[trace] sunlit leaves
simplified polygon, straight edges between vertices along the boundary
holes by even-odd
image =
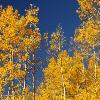
[[[25,15],[21,16],[16,9],[15,11],[12,6],[8,6],[8,7],[3,9],[1,6],[0,11],[0,99],[2,99],[4,95],[4,86],[8,86],[8,96],[4,99],[11,100],[16,100],[14,99],[23,100],[21,99],[26,100],[24,99],[31,100],[35,96],[36,100],[71,100],[96,100],[100,98],[99,93],[100,95],[100,75],[99,58],[97,53],[96,48],[100,46],[100,39],[99,41],[100,35],[100,1],[98,0],[77,0],[80,6],[78,10],[77,11],[81,20],[83,21],[81,25],[76,29],[76,32],[73,41],[77,46],[70,52],[74,54],[70,56],[68,52],[64,50],[65,38],[63,35],[63,30],[61,26],[58,26],[57,30],[51,34],[50,40],[49,42],[49,37],[48,33],[45,33],[43,39],[48,43],[49,49],[48,47],[48,52],[51,57],[50,56],[49,62],[46,68],[43,69],[44,77],[44,78],[40,84],[36,91],[35,90],[34,85],[32,89],[26,85],[28,76],[27,75],[30,69],[32,72],[32,76],[34,79],[35,70],[32,70],[35,67],[32,65],[34,62],[34,56],[31,63],[31,56],[33,56],[35,52],[39,47],[39,45],[41,41],[40,31],[37,25],[39,21],[38,16],[38,14],[39,8],[31,6],[29,10],[26,10],[26,11]],[[35,82],[35,79],[31,81]],[[13,82],[16,80],[18,82]],[[76,48],[78,47],[79,49]],[[87,69],[86,67],[87,64]],[[34,84],[33,82],[32,85]]]
[[[90,18],[99,18],[100,14],[100,1],[98,0],[77,0],[79,4],[80,7],[79,8],[77,11],[81,20],[82,20]]]
[[[76,53],[75,52],[74,57],[69,57],[67,52],[66,51],[62,51],[58,56],[58,59],[56,60],[53,58],[51,58],[47,68],[44,69],[44,78],[45,80],[43,84],[41,83],[40,87],[39,88],[40,94],[39,96],[42,100],[43,96],[44,98],[46,97],[51,98],[49,97],[54,98],[56,98],[57,96],[58,100],[62,99],[61,98],[61,95],[64,99],[64,94],[63,96],[62,94],[63,84],[64,82],[65,89],[66,91],[65,92],[66,98],[65,96],[66,100],[67,98],[69,99],[74,98],[74,97],[77,93],[77,91],[80,91],[80,85],[83,81],[84,83],[84,77],[83,64],[82,59],[80,54]],[[63,75],[63,79],[62,77]]]
[[[12,6],[8,6],[8,7],[3,9],[2,7],[0,10],[0,45],[0,65],[1,63],[0,70],[0,81],[1,81],[0,85],[0,89],[4,88],[3,87],[3,86],[8,85],[8,87],[12,89],[12,93],[18,91],[13,91],[13,87],[10,86],[14,83],[14,79],[19,81],[20,79],[24,79],[26,76],[26,72],[25,67],[23,63],[26,63],[26,60],[30,57],[29,52],[31,52],[33,53],[38,47],[41,39],[40,38],[39,28],[37,26],[39,20],[37,16],[38,12],[39,9],[36,7],[32,7],[28,10],[26,12],[25,16],[21,16],[16,9],[15,11]],[[13,95],[11,99],[13,100],[15,98],[13,98],[14,96]],[[24,67],[22,70],[21,67],[24,66]],[[19,89],[20,93],[22,92]],[[10,91],[9,89],[8,93]],[[10,95],[9,93],[8,95]],[[21,98],[20,100],[22,100]],[[29,26],[31,27],[28,27]]]
[[[83,26],[79,28],[76,30],[75,39],[75,41],[85,44],[83,43],[87,43],[91,46],[93,46],[94,44],[94,46],[98,45],[97,40],[100,35],[99,32],[100,34],[99,24],[98,20],[94,20],[90,19],[88,21],[81,25]]]

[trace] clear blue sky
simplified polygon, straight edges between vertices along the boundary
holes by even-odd
[[[2,6],[5,7],[8,5],[12,5],[13,7],[18,9],[21,14],[24,14],[25,13],[24,9],[28,9],[29,8],[29,4],[34,4],[34,1],[37,1],[37,5],[39,6],[40,10],[39,14],[39,18],[40,20],[39,25],[41,32],[42,35],[44,32],[48,32],[50,33],[54,32],[58,24],[61,23],[62,26],[64,30],[65,34],[66,37],[70,37],[73,36],[75,30],[75,26],[76,27],[79,25],[80,21],[78,17],[78,13],[77,15],[76,10],[78,8],[78,4],[76,0],[0,0],[0,5],[4,5]]]

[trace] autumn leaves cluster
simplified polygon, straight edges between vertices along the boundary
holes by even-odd
[[[99,41],[100,35],[100,1],[98,0],[76,0],[79,4],[79,8],[78,8],[77,12],[79,15],[81,21],[81,25],[80,26],[76,28],[74,38],[73,36],[73,41],[71,41],[71,48],[68,48],[72,51],[65,50],[66,40],[63,33],[62,28],[63,27],[58,26],[57,31],[53,33],[52,33],[50,39],[48,33],[45,33],[43,37],[40,35],[38,26],[37,25],[39,20],[37,16],[38,16],[38,9],[37,7],[33,7],[31,6],[29,10],[26,11],[26,15],[25,16],[21,16],[18,12],[19,11],[15,10],[10,6],[6,8],[0,8],[0,96],[1,100],[5,99],[12,100],[16,99],[17,100],[72,100],[99,100],[100,98],[100,43],[100,39]],[[32,76],[33,74],[32,84],[33,88],[32,92],[30,89],[32,89],[26,86],[27,77],[26,79],[28,66],[27,62],[30,62],[31,64],[34,59],[34,55],[36,50],[39,49],[39,45],[40,45],[42,41],[44,41],[47,47],[47,53],[49,57],[45,62],[49,62],[48,63],[47,67],[43,69],[44,76],[42,81],[39,86],[35,88],[34,79],[35,81],[34,72],[35,68],[31,69],[33,70]],[[6,84],[8,88],[8,93],[5,97],[4,90],[5,92],[4,87]],[[18,80],[18,85],[14,85],[14,80]],[[31,59],[29,58],[32,57]]]
[[[31,6],[29,10],[26,11],[26,15],[25,16],[21,16],[16,9],[15,11],[12,6],[8,6],[8,7],[3,9],[1,6],[0,11],[0,90],[1,100],[4,92],[4,86],[7,85],[8,85],[8,95],[10,95],[10,91],[15,92],[14,84],[14,79],[23,80],[25,79],[26,71],[26,61],[29,57],[30,53],[33,53],[35,49],[37,49],[41,39],[40,37],[39,28],[38,29],[37,24],[39,20],[37,16],[38,12],[38,8],[37,7],[33,7]],[[23,69],[20,67],[24,66],[24,68]],[[33,29],[32,27],[34,27],[34,31]]]

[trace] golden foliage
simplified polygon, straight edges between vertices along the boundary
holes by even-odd
[[[16,9],[15,11],[12,6],[7,6],[9,7],[2,9],[1,7],[0,10],[0,51],[1,49],[0,56],[0,64],[2,61],[2,66],[0,66],[0,91],[2,91],[3,85],[4,87],[7,83],[9,88],[11,84],[12,85],[14,79],[18,79],[22,78],[23,79],[26,75],[25,65],[23,70],[21,70],[21,66],[23,66],[23,64],[19,62],[26,62],[30,55],[28,53],[29,51],[33,53],[38,47],[41,39],[40,37],[39,28],[37,26],[39,20],[37,16],[38,12],[38,8],[34,7],[31,7],[28,11],[27,9],[26,14],[25,16],[21,16]],[[19,100],[22,100],[21,97],[22,96],[19,96]],[[14,100],[14,97],[12,97],[11,100]],[[34,28],[34,29],[31,27],[33,24]],[[0,99],[2,96],[0,93],[1,96]],[[10,98],[8,97],[7,97],[8,99]],[[30,26],[29,28],[27,27]],[[14,92],[13,90],[11,91]],[[13,89],[13,87],[11,88]]]

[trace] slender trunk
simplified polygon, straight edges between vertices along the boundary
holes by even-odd
[[[84,83],[85,81],[85,88],[87,94],[87,82],[86,78],[85,69],[83,69],[84,81],[85,79]],[[83,62],[83,66],[84,68],[84,64]]]
[[[66,91],[64,81],[63,73],[62,70],[63,72],[62,63],[62,56],[61,58],[61,79],[62,83],[61,81],[62,86],[61,95],[61,100],[65,100],[66,98]],[[59,44],[59,51],[61,51],[61,45],[62,39],[60,35]]]
[[[97,70],[96,61],[96,54],[95,49],[93,44],[93,50],[94,50],[93,54],[94,58],[94,62],[95,66],[94,64],[94,70],[95,82],[95,92],[97,96],[97,92],[96,85],[97,79],[96,68]]]
[[[62,66],[61,68],[61,100],[63,99],[63,81],[62,70]]]
[[[33,66],[33,100],[35,100],[35,66]],[[34,53],[33,55],[33,62],[34,60]]]
[[[13,63],[13,49],[11,49],[11,50],[10,54],[11,52],[10,57],[10,62]],[[10,96],[10,92],[11,88],[12,87],[8,86],[8,96]],[[13,80],[11,83],[8,83],[12,85],[13,84]],[[12,73],[10,70],[10,75],[11,77],[11,73]],[[13,92],[13,87],[12,89],[12,94]]]
[[[64,85],[64,100],[66,100],[66,89]]]
[[[13,51],[12,49],[11,56],[12,63],[14,63],[14,58]],[[12,97],[14,94],[13,88],[12,87]],[[14,86],[13,79],[11,83],[13,87],[13,84]]]
[[[24,79],[24,84],[23,89],[27,88],[26,87],[26,75]],[[25,72],[26,70],[26,61],[25,63]]]
[[[85,84],[85,88],[87,94],[87,83],[86,76],[84,63],[83,58],[84,55],[82,55],[83,68],[83,74],[84,78],[85,82],[84,80]],[[83,52],[81,47],[81,54]],[[88,100],[88,97],[87,98]]]
[[[35,100],[35,79],[33,75],[33,100]]]
[[[65,99],[64,100],[66,99],[66,91],[64,81],[64,79],[62,71],[63,71],[62,64],[62,57],[61,60],[61,75],[62,87],[62,94],[61,92],[62,96],[61,99],[63,96],[63,99],[61,100]]]
[[[97,76],[96,75],[96,66],[97,68],[96,63],[96,53],[94,49],[94,60],[95,66],[94,64],[95,70],[95,81]],[[93,46],[93,48],[94,48],[94,47]]]
[[[26,74],[24,80],[23,90],[25,91],[26,87]],[[25,62],[24,68],[25,66],[25,73],[26,71],[27,65],[26,61],[27,63],[27,59]],[[23,100],[27,100],[25,98],[25,94],[24,93]]]
[[[77,70],[77,81],[78,79],[77,84],[77,94],[79,94],[79,87],[78,89],[79,85],[79,81],[78,72]]]

